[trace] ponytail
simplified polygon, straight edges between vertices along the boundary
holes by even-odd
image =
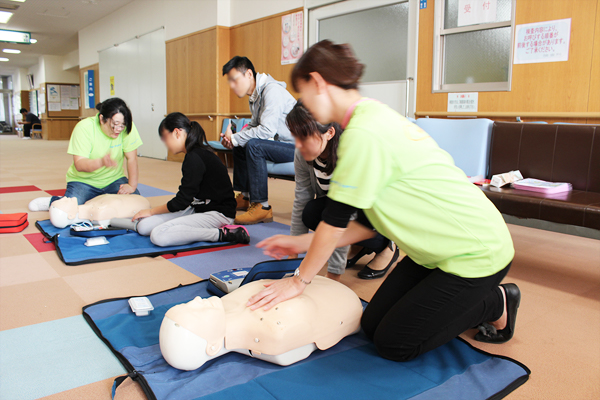
[[[187,132],[187,136],[185,146],[188,153],[195,147],[199,147],[212,150],[208,144],[206,138],[205,132],[200,124],[196,121],[190,121],[190,128]]]
[[[160,124],[158,130],[159,136],[161,136],[162,131],[165,130],[171,134],[176,129],[180,129],[185,131],[187,135],[185,145],[187,154],[197,147],[212,151],[212,149],[208,144],[205,133],[201,125],[196,121],[190,121],[188,117],[179,112],[174,112],[166,116]]]

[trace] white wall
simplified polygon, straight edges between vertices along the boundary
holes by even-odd
[[[34,88],[39,88],[42,83],[46,82],[45,71],[45,61],[43,56],[38,57],[38,64],[33,66],[28,69],[28,74],[33,74],[34,82]]]
[[[231,26],[250,21],[304,6],[304,0],[230,0],[231,18],[230,17]]]
[[[75,66],[68,70],[64,70],[67,56],[44,55],[39,57],[37,64],[29,68],[27,74],[33,74],[34,78],[34,86],[39,89],[43,83],[47,82],[66,83],[79,83],[79,71],[75,64]],[[22,86],[22,90],[29,90],[26,75]]]
[[[79,53],[78,49],[71,52],[64,56],[63,65],[63,70],[68,70],[72,68],[80,66],[79,65]]]
[[[28,71],[26,68],[19,68],[12,74],[13,86],[13,92],[18,93],[22,90],[30,90],[27,77]]]
[[[83,68],[99,62],[98,51],[133,38],[163,26],[165,27],[165,40],[169,40],[218,25],[230,26],[250,21],[304,6],[304,0],[136,0],[120,9],[79,31],[79,67]]]
[[[173,39],[191,33],[217,25],[217,8],[227,10],[227,4],[218,6],[218,2],[223,0],[136,0],[91,25],[79,31],[79,63],[80,69],[99,62],[98,51],[133,38],[163,26],[165,27],[165,40]]]
[[[79,83],[79,70],[74,68],[68,70],[64,70],[65,56],[45,55],[41,57],[44,59],[45,79],[43,82],[70,83]],[[41,82],[36,80],[35,83],[37,88]]]

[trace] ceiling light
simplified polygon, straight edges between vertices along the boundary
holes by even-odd
[[[0,57],[0,61],[2,62],[6,62],[10,60],[8,58]]]
[[[30,41],[31,44],[33,44],[37,43],[37,39],[35,39],[31,38]]]
[[[19,54],[21,53],[21,50],[13,49],[3,49],[3,51],[4,53]]]
[[[11,0],[9,1],[18,2],[24,2],[27,0]]]
[[[13,14],[12,12],[0,11],[0,23],[6,23],[9,21]]]

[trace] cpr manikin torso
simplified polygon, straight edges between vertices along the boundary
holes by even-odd
[[[195,370],[207,361],[230,351],[234,351],[281,365],[288,365],[306,358],[316,349],[326,350],[347,336],[359,331],[362,312],[362,305],[356,294],[343,284],[317,275],[301,295],[281,303],[267,311],[259,309],[253,311],[245,305],[249,298],[263,289],[267,280],[251,282],[220,298],[216,297],[205,299],[198,297],[189,302],[172,307],[165,315],[160,330],[160,348],[164,358],[173,367],[184,370]]]
[[[150,208],[149,200],[139,195],[128,195],[104,194],[89,200],[84,205],[78,205],[77,199],[64,197],[52,203],[49,210],[51,223],[56,227],[64,228],[72,224],[87,221],[104,226],[108,226],[111,219],[116,218],[132,218],[138,211]]]

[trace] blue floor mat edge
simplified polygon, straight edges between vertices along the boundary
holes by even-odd
[[[88,308],[102,304],[122,300],[126,300],[133,296],[128,297],[108,299],[97,302],[83,307],[83,317],[97,335],[108,347],[112,351],[128,372],[128,375],[116,379],[113,388],[113,397],[115,388],[126,378],[129,377],[139,383],[149,400],[157,399],[143,373],[136,371],[130,361],[122,354],[114,348],[110,341],[106,339],[92,318],[86,311]],[[511,362],[523,370],[524,374],[509,382],[505,387],[488,397],[488,399],[495,400],[502,399],[527,381],[531,373],[528,367],[518,361],[508,357],[493,354],[480,350],[461,338],[456,339],[478,353],[486,356]],[[197,285],[208,280],[203,280],[190,284],[182,285],[169,289],[146,295],[144,296],[151,296],[171,291],[177,289]],[[211,398],[211,395],[206,396]]]

